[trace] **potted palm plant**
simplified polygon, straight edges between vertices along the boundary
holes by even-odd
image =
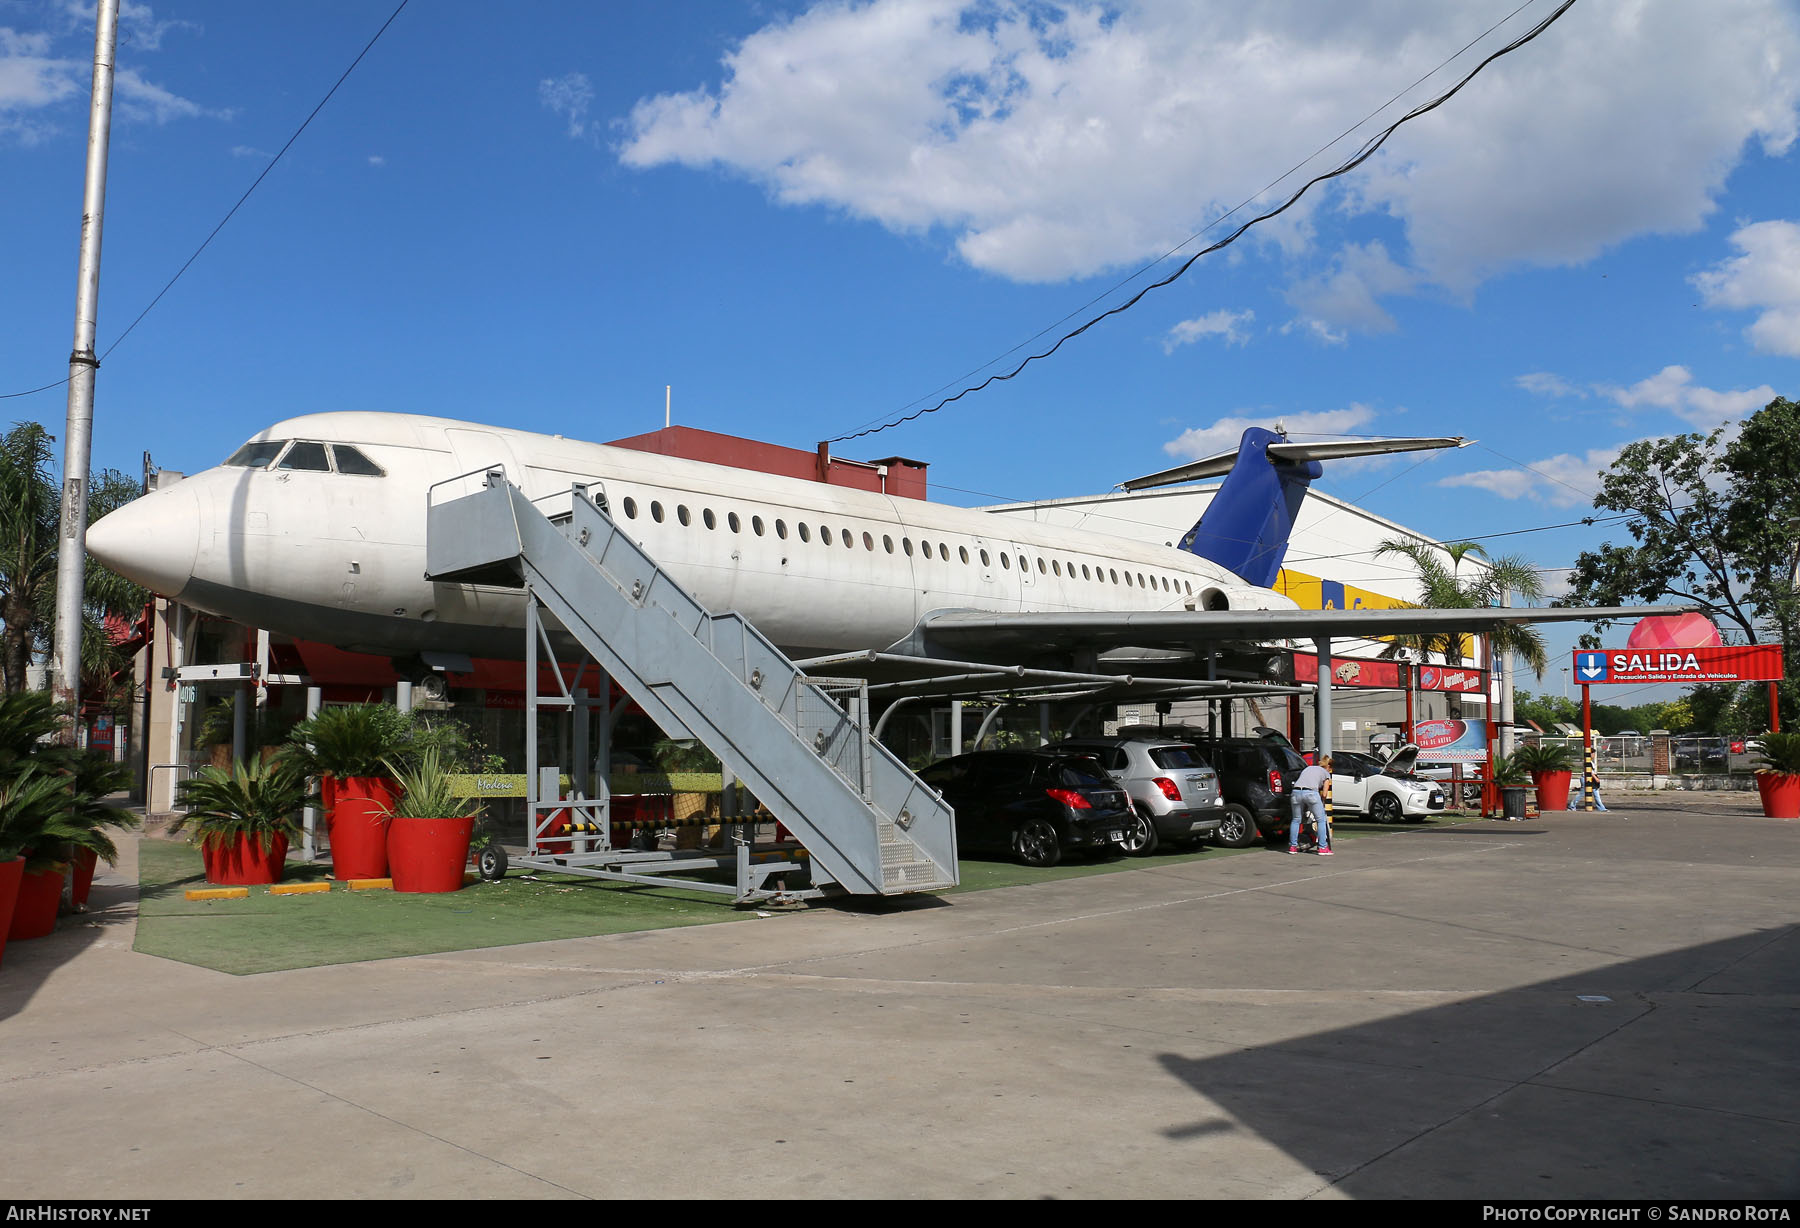
[[[301,767],[288,756],[234,762],[229,770],[207,767],[180,784],[180,800],[189,810],[169,826],[172,833],[192,828],[191,840],[200,845],[208,882],[219,884],[267,884],[279,881],[290,841],[298,832],[297,813],[307,799],[306,777]]]
[[[1773,732],[1762,735],[1756,779],[1765,817],[1800,818],[1800,732]]]
[[[1520,745],[1511,759],[1530,776],[1536,787],[1540,811],[1568,811],[1574,763],[1572,755],[1564,744],[1538,741]]]
[[[400,787],[399,798],[388,807],[387,843],[390,875],[395,892],[434,893],[459,890],[464,884],[464,872],[480,804],[456,794],[452,780],[453,774],[438,746],[427,745],[411,762],[390,762],[389,767]]]
[[[107,804],[106,796],[129,788],[133,777],[129,765],[114,761],[99,751],[65,750],[54,760],[68,790],[69,822],[81,833],[73,838],[73,859],[71,863],[70,901],[77,911],[84,909],[99,860],[115,865],[118,853],[108,830],[133,830],[142,822],[134,812]]]
[[[53,930],[65,869],[59,855],[64,844],[85,834],[71,819],[67,783],[57,775],[32,762],[12,772],[0,784],[0,949],[8,938],[23,939],[41,937]]]
[[[0,696],[0,936],[39,937],[52,931],[66,867],[61,855],[66,844],[83,833],[71,820],[67,784],[50,768],[45,740],[59,728],[59,707],[47,692],[13,691]]]
[[[1507,819],[1521,819],[1525,817],[1526,785],[1530,777],[1515,756],[1496,756],[1493,766],[1493,784],[1500,790],[1503,817]]]
[[[408,717],[391,704],[358,704],[329,706],[294,728],[289,739],[298,762],[307,774],[319,776],[335,879],[383,878],[388,874],[385,821],[398,791],[386,761],[400,754],[407,740],[410,724]]]

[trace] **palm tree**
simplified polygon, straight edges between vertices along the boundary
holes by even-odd
[[[38,422],[19,422],[0,437],[0,625],[0,690],[15,692],[25,689],[27,669],[34,657],[48,651],[54,622],[58,540],[61,515],[61,487],[56,475],[52,446],[54,439]],[[96,624],[105,614],[135,615],[149,597],[145,591],[88,559],[84,596],[87,618]],[[139,485],[117,470],[106,470],[90,476],[88,502],[90,522],[136,497]],[[83,627],[83,672],[116,671],[110,641],[105,634]]]
[[[1418,572],[1421,590],[1420,606],[1436,609],[1480,609],[1500,605],[1510,594],[1529,602],[1543,599],[1542,575],[1520,554],[1489,560],[1488,565],[1466,579],[1460,576],[1460,562],[1470,554],[1486,555],[1480,544],[1465,541],[1436,545],[1415,541],[1389,540],[1378,545],[1377,556],[1400,555],[1410,560]],[[1541,677],[1549,663],[1543,635],[1530,626],[1500,626],[1489,634],[1495,651],[1515,653]],[[1395,638],[1395,645],[1440,652],[1450,665],[1460,665],[1463,660],[1463,636],[1458,633],[1437,633]],[[1449,555],[1452,565],[1445,567],[1439,552]]]

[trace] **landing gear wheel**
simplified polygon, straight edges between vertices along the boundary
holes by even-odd
[[[1379,823],[1388,824],[1400,822],[1404,818],[1402,805],[1396,797],[1388,793],[1378,793],[1370,800],[1369,807],[1371,816]]]
[[[479,852],[477,860],[477,867],[480,877],[485,881],[497,881],[504,877],[508,869],[508,857],[503,847],[497,844],[490,844]]]
[[[1246,848],[1257,842],[1260,834],[1250,811],[1239,804],[1227,804],[1223,809],[1221,824],[1213,839],[1220,845],[1229,848]]]
[[[1139,857],[1148,856],[1156,851],[1160,843],[1160,838],[1153,819],[1142,808],[1134,807],[1133,813],[1134,823],[1127,831],[1121,847],[1126,854]]]
[[[1038,868],[1047,868],[1057,865],[1061,861],[1062,852],[1055,826],[1046,819],[1033,819],[1025,822],[1015,835],[1014,844],[1016,855],[1023,864]]]

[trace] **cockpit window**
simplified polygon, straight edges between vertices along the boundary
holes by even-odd
[[[253,440],[245,444],[223,463],[228,466],[259,468],[266,467],[281,451],[286,445],[286,440],[259,441]]]
[[[333,444],[331,448],[337,472],[344,474],[384,477],[384,471],[355,447],[344,444]]]
[[[293,470],[329,472],[330,468],[327,458],[325,444],[301,441],[294,444],[281,459],[278,468],[284,470]]]

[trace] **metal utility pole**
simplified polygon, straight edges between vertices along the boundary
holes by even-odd
[[[102,231],[119,0],[98,0],[95,45],[73,349],[71,354],[65,434],[64,476],[53,646],[52,688],[57,700],[72,707],[79,701],[88,483],[95,382],[98,360],[95,352]],[[67,728],[67,739],[73,743],[75,730],[72,724]]]

